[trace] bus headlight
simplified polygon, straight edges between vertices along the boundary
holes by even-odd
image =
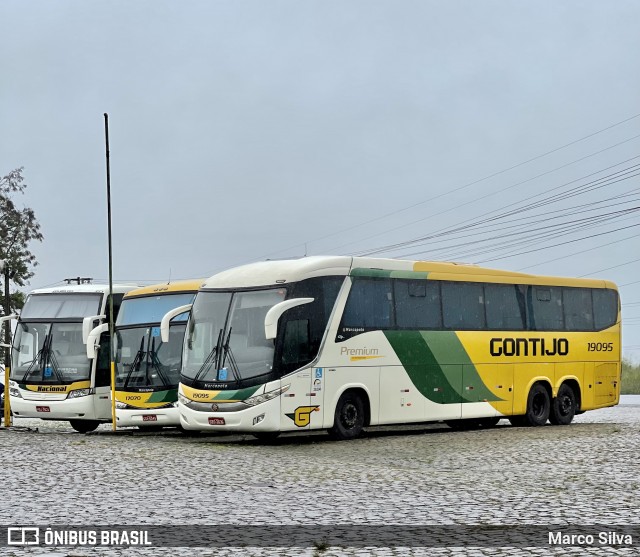
[[[10,396],[18,398],[22,398],[22,397],[18,388],[14,387],[10,387],[9,390],[9,392]]]
[[[116,400],[115,407],[118,409],[123,409],[127,408],[127,404],[123,402],[117,401]]]
[[[178,402],[183,405],[188,405],[189,402],[192,402],[187,397],[180,393],[178,393]]]
[[[290,385],[286,385],[277,389],[247,399],[242,402],[250,406],[254,406],[260,404],[277,397],[284,393],[289,389]]]
[[[77,398],[90,395],[94,393],[93,389],[87,388],[83,388],[85,389],[79,389],[70,391],[67,396],[67,399]]]

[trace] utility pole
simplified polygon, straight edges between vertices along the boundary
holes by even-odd
[[[10,274],[10,270],[4,260],[0,260],[0,272],[4,277],[4,315],[0,322],[4,322],[4,341],[3,346],[5,350],[4,361],[4,414],[5,428],[11,425],[10,403],[9,390],[10,358],[11,326],[10,322],[12,317],[16,317],[11,315],[11,305],[9,284]]]
[[[112,240],[111,217],[111,194],[110,171],[109,129],[108,126],[108,114],[104,112],[105,134],[106,172],[107,194],[108,239],[109,306],[109,328],[110,350],[110,369],[112,424],[113,432],[116,428],[115,383],[115,341],[114,330],[113,307],[113,290],[112,267]]]
[[[11,314],[10,300],[9,269],[4,260],[0,260],[0,271],[3,275],[4,279],[4,315],[7,316]],[[4,340],[5,344],[10,344],[11,332],[11,327],[10,322],[8,319],[4,324]],[[9,349],[5,349],[4,366],[6,367],[10,365],[10,353]]]

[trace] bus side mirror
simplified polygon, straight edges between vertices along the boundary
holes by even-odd
[[[82,327],[82,338],[83,344],[87,344],[88,337],[91,330],[99,324],[98,322],[96,325],[95,321],[100,321],[106,318],[106,315],[94,315],[96,316],[91,316],[83,318]]]
[[[188,304],[176,308],[166,313],[163,317],[161,321],[160,331],[161,335],[161,339],[163,343],[169,342],[169,334],[170,320],[174,317],[191,309],[192,304]]]
[[[264,325],[265,329],[265,336],[268,341],[276,338],[278,321],[283,314],[290,309],[297,306],[307,304],[313,302],[315,298],[293,298],[295,299],[286,300],[277,304],[270,308],[265,317],[265,321]]]
[[[107,322],[96,327],[91,330],[87,337],[86,346],[86,350],[87,358],[92,359],[96,357],[98,346],[99,348],[99,341],[101,334],[109,330],[109,325]]]
[[[9,321],[18,317],[18,315],[16,314],[11,314],[11,315],[0,317],[0,327],[4,321]],[[7,348],[11,348],[11,344],[0,344],[0,347]]]

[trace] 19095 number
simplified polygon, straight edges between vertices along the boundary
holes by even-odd
[[[611,342],[606,343],[596,342],[598,343],[592,342],[588,342],[588,352],[606,352],[613,351],[613,343]]]

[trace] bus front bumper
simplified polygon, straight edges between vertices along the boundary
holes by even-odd
[[[214,412],[196,411],[179,402],[178,407],[181,425],[185,430],[200,431],[214,431],[232,433],[259,433],[280,431],[280,402],[278,398],[235,412]]]
[[[20,397],[11,396],[10,401],[11,409],[15,417],[20,418],[38,418],[56,420],[73,420],[77,419],[92,420],[100,419],[96,415],[93,397],[97,395],[87,396],[61,400],[26,400]]]
[[[179,412],[177,407],[162,407],[164,408],[116,409],[116,421],[117,427],[137,427],[141,428],[148,427],[175,427],[180,425],[180,419]]]

